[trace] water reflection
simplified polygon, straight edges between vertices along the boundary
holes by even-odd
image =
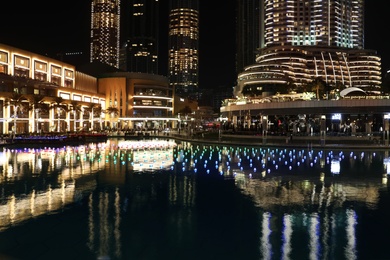
[[[362,225],[366,211],[377,211],[387,190],[389,152],[333,150],[293,149],[208,145],[186,142],[178,143],[168,140],[138,142],[113,139],[103,143],[70,147],[35,149],[4,149],[0,154],[0,186],[2,195],[0,201],[0,231],[4,231],[38,217],[51,214],[60,214],[66,210],[85,205],[87,218],[83,218],[86,236],[86,252],[115,259],[139,258],[150,259],[158,257],[162,251],[168,257],[186,255],[185,250],[169,254],[164,247],[186,248],[193,253],[193,258],[204,257],[205,251],[211,251],[215,254],[238,257],[244,253],[251,259],[326,259],[338,257],[342,259],[356,259],[366,254],[362,245],[363,236]],[[238,252],[231,252],[228,243],[218,243],[219,247],[226,249],[225,254],[206,243],[207,237],[223,241],[235,241]],[[151,245],[155,251],[145,252]],[[215,217],[219,220],[215,222],[209,221]]]

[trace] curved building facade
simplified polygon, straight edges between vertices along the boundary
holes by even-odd
[[[260,18],[264,32],[264,45],[261,45],[254,63],[246,67],[238,75],[237,84],[234,94],[239,97],[245,96],[245,88],[255,89],[265,95],[281,92],[288,92],[287,88],[292,88],[296,92],[304,91],[301,89],[316,79],[322,79],[329,87],[341,89],[355,87],[367,90],[371,94],[378,94],[381,83],[381,60],[375,50],[364,50],[364,0],[328,0],[306,1],[295,0],[285,1],[263,0],[264,13]],[[262,91],[263,87],[268,85],[275,88]],[[247,37],[257,37],[248,34]]]
[[[256,63],[247,67],[238,76],[237,86],[235,90],[235,96],[241,96],[243,91],[246,86],[256,86],[260,87],[265,84],[278,84],[286,86],[293,83],[298,90],[308,84],[317,78],[321,78],[323,81],[332,86],[355,87],[362,88],[379,89],[381,84],[381,60],[374,50],[362,50],[342,48],[327,48],[311,46],[276,46],[262,49],[260,54],[256,59]]]

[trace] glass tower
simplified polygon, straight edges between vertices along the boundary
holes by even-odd
[[[170,0],[169,19],[168,54],[168,75],[170,83],[174,90],[176,95],[184,97],[193,98],[197,99],[198,93],[198,82],[199,62],[198,58],[199,32],[199,0]]]
[[[130,72],[137,72],[154,74],[158,74],[158,60],[159,14],[159,0],[128,0],[124,2],[122,1],[122,10],[123,22],[122,24],[124,36],[124,43],[121,49],[120,58],[120,69]]]
[[[91,4],[91,32],[90,55],[90,62],[95,62],[95,61],[109,65],[116,68],[119,68],[119,58],[120,36],[120,0],[93,0]]]
[[[241,72],[245,66],[252,65],[255,61],[256,55],[256,51],[263,46],[263,28],[261,20],[263,9],[263,0],[237,0],[237,35],[236,39],[237,49],[237,73]]]

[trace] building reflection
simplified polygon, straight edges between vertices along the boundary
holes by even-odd
[[[293,238],[297,239],[297,232],[303,237],[302,232],[308,237],[310,253],[308,252],[311,259],[328,258],[327,255],[331,255],[329,244],[336,244],[339,236],[347,238],[344,254],[346,259],[355,259],[356,255],[355,227],[357,223],[357,214],[354,208],[345,208],[344,206],[350,204],[358,208],[360,204],[370,208],[375,208],[379,202],[380,196],[380,190],[384,187],[379,180],[366,181],[364,185],[348,181],[323,179],[307,181],[291,180],[285,182],[281,178],[273,179],[257,179],[251,178],[239,172],[236,176],[236,184],[244,194],[249,195],[262,212],[261,231],[262,259],[270,259],[274,249],[270,247],[271,233],[282,238],[283,243],[281,247],[282,259],[288,259],[291,252]],[[283,224],[277,223],[280,215],[275,213],[284,210],[291,213],[283,214]],[[282,225],[282,231],[274,228]]]
[[[31,149],[4,149],[0,154],[0,187],[1,191],[0,216],[0,230],[4,230],[31,218],[65,209],[78,202],[88,203],[88,248],[102,257],[114,254],[116,258],[122,258],[123,244],[119,241],[128,240],[146,241],[156,231],[152,228],[163,221],[168,222],[171,236],[183,238],[180,243],[189,243],[191,239],[184,235],[196,233],[195,221],[198,195],[202,192],[198,177],[207,176],[230,180],[239,193],[248,197],[259,212],[259,242],[262,259],[272,259],[277,251],[281,259],[288,259],[293,253],[296,241],[307,241],[308,258],[325,258],[332,254],[329,244],[338,244],[339,235],[347,240],[342,243],[344,256],[349,259],[355,257],[355,233],[359,207],[376,208],[380,200],[381,190],[387,187],[388,154],[371,152],[316,151],[306,150],[212,146],[168,141],[154,142],[145,141],[133,143],[115,138],[104,143],[59,148]],[[150,215],[150,207],[160,207],[167,205],[171,213],[169,219],[162,219],[157,215]],[[373,176],[365,176],[364,181],[359,178],[360,167],[364,171],[379,172]],[[145,237],[123,238],[141,233]],[[275,240],[282,241],[277,249]],[[123,233],[123,229],[135,231]],[[124,221],[130,216],[135,219]]]
[[[340,244],[340,237],[346,238],[342,250],[346,259],[353,259],[357,257],[355,236],[359,206],[375,209],[379,202],[381,189],[386,188],[387,178],[383,173],[390,169],[386,153],[347,151],[321,151],[269,148],[226,147],[194,145],[183,143],[178,146],[176,170],[189,171],[197,173],[220,175],[227,179],[234,178],[235,183],[242,193],[250,197],[257,208],[261,211],[259,242],[262,255],[260,259],[271,259],[275,257],[282,259],[289,259],[293,253],[291,248],[297,248],[296,243],[304,237],[303,241],[308,241],[308,258],[312,259],[325,258],[334,254],[329,244]],[[364,171],[378,173],[373,176],[364,176],[364,182],[359,179]],[[275,240],[282,240],[281,248],[275,248]],[[351,209],[344,205],[354,205]]]
[[[0,185],[2,196],[0,208],[0,230],[34,217],[63,209],[67,205],[75,202],[80,199],[80,192],[87,190],[92,190],[96,185],[96,181],[90,176],[102,169],[102,164],[100,158],[100,151],[96,152],[98,147],[91,145],[89,146],[82,146],[55,148],[32,149],[4,149],[0,155],[1,160],[0,165],[1,170],[0,177]]]

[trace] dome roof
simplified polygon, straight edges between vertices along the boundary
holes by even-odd
[[[360,92],[359,95],[366,95],[366,92],[363,90],[359,88],[355,87],[350,87],[348,88],[347,88],[341,91],[340,94],[341,97],[347,96],[349,94],[353,92]]]

